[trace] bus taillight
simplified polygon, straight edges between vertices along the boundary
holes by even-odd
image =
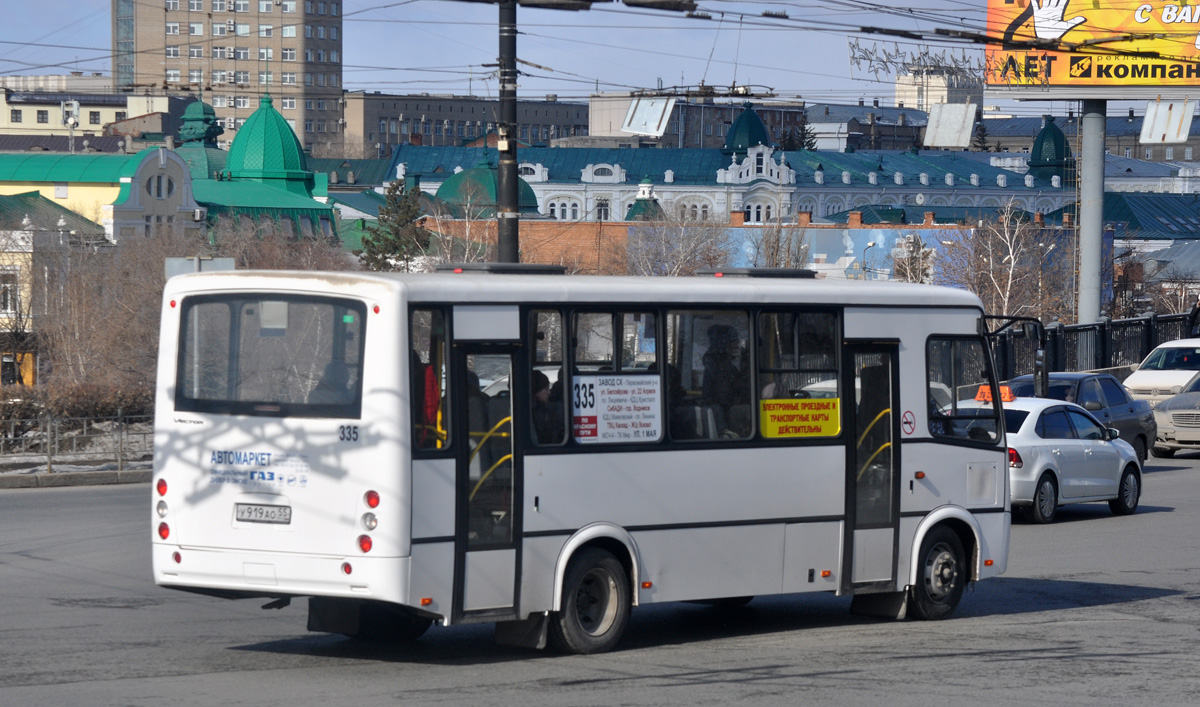
[[[167,482],[163,478],[159,478],[156,484],[156,489],[157,493],[161,496],[165,496],[168,488]]]
[[[159,524],[158,529],[158,533],[161,539],[165,540],[169,537],[170,533],[169,525],[164,522]]]
[[[380,495],[375,490],[368,490],[365,495],[365,502],[371,509],[377,508],[380,502]]]
[[[349,562],[344,562],[341,566],[342,572],[346,575],[350,575],[352,572],[352,567]]]
[[[358,546],[363,553],[369,552],[373,546],[373,542],[369,535],[362,535],[358,537]]]

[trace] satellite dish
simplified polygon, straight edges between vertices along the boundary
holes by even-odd
[[[926,200],[926,196],[922,193],[918,193],[915,197],[915,201],[917,205],[924,205]]]

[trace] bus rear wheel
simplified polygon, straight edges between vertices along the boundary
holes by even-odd
[[[611,650],[622,636],[630,614],[630,589],[628,577],[622,564],[609,552],[596,548],[589,548],[582,551],[571,560],[564,579],[562,609],[551,616],[548,637],[554,647],[563,652],[581,654],[601,653]]]
[[[960,602],[968,576],[963,547],[960,538],[947,526],[939,526],[930,531],[923,539],[918,557],[919,562],[917,583],[910,588],[910,608],[915,617],[924,620],[938,620],[946,618],[952,614]]]

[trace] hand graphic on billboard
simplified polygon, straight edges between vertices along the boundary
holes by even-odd
[[[1078,16],[1068,20],[1063,17],[1071,0],[1031,0],[1035,32],[1036,36],[1039,40],[1058,40],[1073,28],[1086,21],[1084,17]]]

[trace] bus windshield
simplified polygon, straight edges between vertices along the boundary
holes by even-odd
[[[274,294],[266,295],[244,294],[205,295],[187,298],[182,302],[180,343],[177,370],[176,410],[228,414],[360,418],[362,386],[361,374],[365,304],[351,300]]]

